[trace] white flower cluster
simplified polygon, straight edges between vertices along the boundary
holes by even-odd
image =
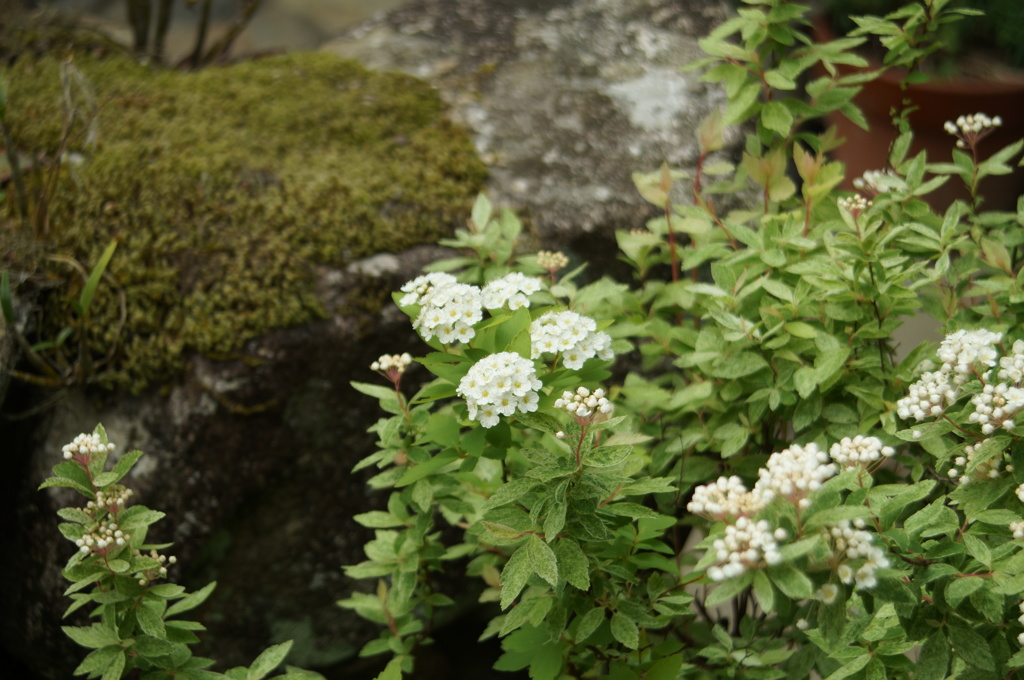
[[[466,342],[475,336],[473,325],[482,319],[483,314],[481,290],[475,286],[460,283],[451,275],[439,272],[426,274],[404,284],[400,290],[406,293],[399,302],[400,306],[420,305],[421,309],[413,325],[425,340],[430,340],[435,334],[442,343],[457,341]]]
[[[718,582],[742,575],[747,569],[759,567],[762,562],[769,565],[778,564],[782,558],[778,548],[777,540],[785,540],[787,535],[784,529],[777,529],[773,532],[767,520],[755,521],[745,517],[739,517],[734,524],[725,526],[724,537],[715,540],[711,546],[719,564],[708,569],[707,574],[711,580]]]
[[[108,521],[101,521],[95,530],[74,541],[81,553],[86,554],[90,553],[103,554],[124,545],[131,538],[129,534],[124,534],[116,522]]]
[[[868,170],[860,177],[853,179],[852,184],[856,189],[864,191],[869,191],[875,194],[883,193],[894,190],[905,189],[906,185],[905,181],[890,170]]]
[[[593,319],[571,311],[547,312],[532,322],[530,332],[532,343],[532,357],[536,358],[544,353],[561,353],[563,364],[569,369],[580,369],[587,360],[595,356],[608,361],[614,357],[611,347],[611,338],[607,333],[597,330],[597,324]]]
[[[89,458],[94,454],[100,454],[113,451],[116,447],[113,443],[103,444],[98,434],[85,434],[84,433],[76,436],[72,442],[63,446],[62,449],[64,459],[70,460],[76,457]]]
[[[853,438],[846,437],[831,447],[829,454],[832,460],[845,470],[849,470],[868,466],[883,457],[892,457],[896,451],[891,447],[885,446],[881,440],[876,437],[870,436],[857,435]]]
[[[591,392],[588,388],[580,386],[575,393],[566,390],[554,404],[555,408],[564,409],[579,419],[585,419],[597,413],[607,415],[612,412],[613,406],[605,396],[604,390],[599,388]]]
[[[867,200],[861,194],[856,194],[850,198],[842,197],[838,199],[837,204],[840,209],[845,210],[855,216],[859,216],[861,213],[872,205],[872,201]]]
[[[846,560],[839,565],[837,572],[840,579],[844,584],[856,583],[857,588],[870,588],[877,584],[876,569],[889,567],[890,563],[883,549],[873,544],[873,534],[863,529],[865,522],[859,518],[852,524],[845,519],[828,531],[833,547],[834,553],[843,555]],[[849,562],[863,560],[859,567],[855,567]]]
[[[482,304],[489,309],[496,309],[507,305],[512,310],[530,306],[528,296],[540,290],[541,286],[540,280],[532,277],[528,277],[519,272],[514,272],[490,282],[482,289]]]
[[[749,517],[763,509],[765,503],[760,493],[748,491],[739,476],[721,477],[712,484],[695,487],[691,501],[686,505],[689,512],[713,520],[723,520],[728,518]]]
[[[1002,339],[1002,334],[982,329],[973,331],[959,330],[946,336],[938,350],[938,357],[942,363],[939,371],[947,369],[953,372],[953,383],[959,386],[965,383],[978,364],[990,367],[997,365],[997,353],[995,347]]]
[[[1024,484],[1019,485],[1015,491],[1015,492],[1018,498],[1023,502],[1024,502]]]
[[[756,484],[754,491],[760,494],[766,503],[778,496],[792,503],[796,503],[800,509],[810,507],[809,495],[821,488],[822,483],[836,474],[836,465],[830,462],[828,455],[812,442],[803,447],[794,444],[780,452],[772,454],[764,467],[758,471],[759,479]]]
[[[938,349],[938,357],[942,363],[937,370],[925,372],[918,381],[910,386],[908,396],[897,401],[897,414],[903,419],[921,420],[940,415],[945,407],[954,403],[958,395],[958,390],[973,374],[995,366],[997,362],[997,353],[995,347],[1002,339],[1002,335],[985,330],[966,331],[960,330],[946,336]]]
[[[540,267],[552,272],[563,268],[569,264],[569,259],[565,254],[559,251],[550,251],[542,250],[537,252],[537,262]]]
[[[1024,382],[1024,341],[1020,340],[1015,340],[1010,353],[1000,358],[999,363],[1000,369],[997,374],[999,380],[1008,382],[1018,385]]]
[[[1009,528],[1012,533],[1013,538],[1019,540],[1024,539],[1024,521],[1015,521],[1009,523]]]
[[[1017,426],[1011,418],[1024,406],[1024,389],[1002,383],[984,385],[983,390],[972,397],[971,402],[975,407],[975,411],[969,415],[969,422],[981,424],[981,430],[984,435],[992,434],[997,426],[1009,431]]]
[[[412,357],[408,352],[403,354],[381,355],[378,360],[373,362],[370,366],[372,370],[387,373],[391,372],[397,375],[402,375],[412,362]]]
[[[993,129],[1002,125],[1002,120],[1000,116],[991,117],[981,112],[958,117],[955,121],[946,121],[943,127],[946,132],[958,138],[957,143],[958,148],[966,148],[980,139]]]
[[[456,392],[467,400],[470,418],[477,420],[487,429],[499,423],[499,415],[512,416],[517,410],[524,413],[536,411],[538,407],[538,391],[542,386],[541,380],[537,379],[533,363],[513,352],[502,352],[488,356],[474,364],[460,382]]]

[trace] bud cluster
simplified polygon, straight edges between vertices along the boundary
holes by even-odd
[[[106,510],[114,514],[124,507],[128,500],[133,494],[133,490],[129,488],[121,486],[111,486],[105,491],[97,491],[94,500],[87,501],[86,508],[87,512],[95,513],[97,511]]]
[[[721,476],[714,483],[695,487],[691,501],[687,505],[687,511],[718,522],[728,518],[749,517],[763,509],[765,503],[761,495],[747,490],[739,476]]]
[[[579,419],[587,419],[596,413],[606,415],[610,414],[613,410],[613,406],[605,396],[604,390],[599,388],[591,392],[588,388],[580,386],[575,393],[566,390],[554,404],[555,408],[564,409]]]
[[[86,462],[91,459],[93,455],[111,452],[115,449],[115,445],[111,443],[103,444],[98,434],[85,434],[83,433],[76,436],[72,442],[63,446],[62,450],[63,456],[66,460],[77,460]]]
[[[886,568],[891,566],[884,550],[874,544],[873,535],[862,528],[866,525],[860,518],[852,523],[845,519],[827,531],[833,547],[833,554],[845,560],[839,564],[837,571],[840,580],[847,585],[854,583],[860,588],[871,588],[878,582],[875,573],[879,568]],[[849,562],[863,560],[858,568]]]
[[[539,266],[550,272],[553,272],[565,267],[569,264],[569,260],[567,256],[560,251],[550,251],[542,250],[537,252],[537,261]]]
[[[100,522],[94,530],[75,541],[81,553],[86,554],[90,553],[101,555],[116,549],[126,544],[132,536],[123,532],[115,521],[105,520]]]
[[[773,453],[764,467],[758,471],[759,479],[754,488],[768,503],[777,495],[796,505],[800,508],[810,507],[809,495],[820,488],[823,482],[836,474],[836,465],[830,462],[827,454],[819,449],[816,443],[811,442],[805,446],[794,444],[780,452]]]
[[[749,568],[758,568],[762,562],[768,565],[778,564],[782,560],[777,541],[787,539],[787,532],[781,528],[773,530],[767,520],[755,521],[745,517],[739,517],[735,523],[726,526],[723,537],[715,540],[711,546],[719,565],[710,567],[707,571],[708,577],[714,581],[722,581],[742,575]]]
[[[850,213],[856,218],[863,212],[872,205],[872,201],[865,199],[861,194],[856,194],[850,198],[842,197],[838,199],[837,204],[840,209],[845,210]]]
[[[149,557],[159,563],[159,565],[142,571],[138,574],[139,578],[138,583],[143,586],[147,585],[152,581],[158,578],[165,578],[168,572],[167,565],[174,565],[177,561],[177,557],[161,555],[154,549],[150,549],[148,556]],[[142,557],[141,551],[135,550],[135,557]]]
[[[957,138],[957,148],[967,148],[973,145],[996,128],[1002,125],[1002,120],[1000,116],[989,117],[987,114],[979,113],[959,116],[955,121],[946,121],[943,126],[945,131]]]
[[[870,436],[857,435],[853,438],[845,437],[830,448],[829,455],[833,461],[845,470],[868,467],[872,463],[884,457],[888,458],[894,455],[895,451],[892,447],[883,445],[882,441],[876,437]]]

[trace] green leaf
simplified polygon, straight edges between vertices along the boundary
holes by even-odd
[[[601,606],[596,606],[580,618],[576,629],[575,638],[576,644],[580,644],[593,634],[604,620],[605,608]]]
[[[558,579],[558,568],[556,555],[550,546],[536,535],[530,535],[526,544],[527,556],[531,569],[553,587],[557,585]]]
[[[950,644],[941,628],[932,632],[923,644],[918,660],[917,671],[917,680],[941,680],[947,676],[950,656]]]
[[[12,296],[9,277],[9,270],[5,268],[0,274],[0,310],[6,323],[13,327],[15,320],[14,316]]]
[[[74,675],[85,675],[105,670],[108,666],[112,664],[117,656],[122,653],[122,648],[118,645],[109,645],[90,652],[74,671]]]
[[[120,650],[113,660],[101,676],[101,680],[121,680],[126,663],[126,657],[124,651]]]
[[[767,572],[770,578],[783,594],[792,599],[803,599],[813,597],[813,584],[807,575],[793,564],[785,563],[768,567]]]
[[[501,586],[501,592],[500,605],[502,610],[507,609],[519,594],[525,586],[532,571],[532,567],[527,555],[527,544],[523,544],[514,552],[502,570],[499,581]]]
[[[394,485],[399,488],[412,484],[425,477],[435,473],[450,464],[457,459],[458,453],[453,449],[446,449],[431,458],[426,462],[411,466],[406,471],[398,480]]]
[[[271,646],[264,651],[255,659],[250,667],[247,678],[250,680],[260,680],[282,663],[290,650],[293,642],[290,640],[283,643]]]
[[[96,624],[86,627],[82,627],[62,626],[62,630],[74,641],[78,644],[85,647],[97,649],[110,645],[119,644],[120,640],[114,631],[100,624]]]
[[[143,454],[141,450],[133,450],[123,455],[110,472],[112,479],[111,483],[115,483],[121,480],[131,469]]]
[[[590,586],[590,564],[585,554],[576,541],[571,538],[560,538],[554,549],[557,560],[558,573],[570,584],[583,591],[587,591]]]
[[[793,122],[793,115],[785,105],[778,101],[773,101],[766,104],[761,108],[760,117],[761,122],[764,127],[775,132],[784,137],[788,136],[791,130]]]
[[[561,645],[554,643],[547,643],[536,650],[530,663],[529,670],[529,677],[533,680],[554,680],[560,675],[563,664],[563,653]]]
[[[213,581],[201,589],[188,595],[169,607],[165,613],[165,617],[167,618],[180,613],[191,610],[199,606],[206,600],[216,587],[216,581]]]
[[[584,465],[591,467],[609,467],[620,464],[628,458],[632,453],[632,447],[627,445],[611,445],[598,447],[587,454],[583,461]]]
[[[119,243],[115,240],[111,240],[92,270],[81,293],[78,301],[79,313],[85,316],[87,316],[97,287]]]
[[[382,511],[372,511],[364,513],[358,514],[352,518],[361,525],[368,528],[386,528],[400,526],[404,526],[405,522],[396,517],[390,513]]]
[[[492,509],[513,502],[530,491],[537,485],[536,481],[532,479],[518,478],[507,483],[500,487],[484,504],[484,509]]]
[[[636,624],[629,618],[620,612],[616,612],[612,617],[610,626],[613,637],[622,644],[631,649],[638,649],[639,645],[639,630]]]
[[[970,666],[991,671],[996,670],[991,650],[987,641],[977,632],[972,628],[962,624],[955,620],[950,620],[948,624],[949,630],[949,638],[954,651]]]
[[[481,525],[486,529],[489,534],[500,540],[514,540],[520,538],[524,535],[524,531],[499,523],[487,521],[481,521]]]
[[[402,680],[402,669],[401,658],[396,657],[390,660],[385,668],[374,680]]]
[[[770,613],[774,609],[775,591],[773,585],[763,571],[758,570],[754,573],[753,586],[753,590],[758,602],[763,610]]]
[[[718,584],[709,594],[704,603],[706,607],[712,607],[732,599],[751,585],[753,578],[753,572],[748,571],[738,577],[726,580]]]
[[[482,231],[488,224],[491,218],[492,212],[492,207],[490,202],[486,195],[481,192],[477,197],[471,212],[471,217],[474,231]]]
[[[663,658],[652,664],[643,676],[644,680],[676,680],[682,670],[683,658],[683,654],[675,654],[671,656]]]
[[[136,618],[141,629],[147,634],[160,639],[165,639],[166,633],[164,623],[160,615],[144,604],[136,608]]]
[[[825,680],[840,680],[851,676],[863,669],[874,656],[868,654],[867,650],[861,650],[864,652],[860,655],[855,657],[829,675]]]
[[[966,576],[964,577],[951,579],[946,588],[945,594],[949,605],[955,608],[966,598],[972,593],[985,585],[983,578]]]

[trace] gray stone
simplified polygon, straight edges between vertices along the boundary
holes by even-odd
[[[455,117],[471,130],[478,150],[493,173],[488,188],[493,201],[525,213],[533,222],[544,245],[567,246],[600,263],[599,249],[613,248],[612,231],[640,227],[653,212],[632,187],[631,172],[656,170],[664,160],[674,167],[694,168],[699,153],[693,133],[705,114],[723,105],[723,93],[700,82],[698,73],[682,72],[682,66],[701,55],[697,40],[728,15],[727,0],[564,0],[558,3],[523,0],[422,0],[360,25],[327,44],[324,50],[360,60],[372,68],[404,71],[425,79],[440,89]]]

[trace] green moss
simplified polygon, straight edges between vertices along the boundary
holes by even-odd
[[[105,386],[138,390],[179,371],[189,351],[224,356],[267,329],[303,322],[320,312],[310,284],[317,264],[340,265],[354,258],[436,240],[463,218],[486,174],[465,133],[446,122],[439,97],[428,85],[402,74],[368,72],[358,64],[326,54],[282,56],[190,73],[150,69],[123,55],[76,54],[73,64],[95,96],[95,116],[81,104],[68,149],[81,157],[81,164],[68,164],[49,203],[49,239],[54,249],[91,266],[112,237],[121,242],[109,270],[127,299],[128,311],[126,328],[117,335],[118,299],[113,286],[102,286],[96,301],[94,351],[100,356],[116,341],[120,346],[116,365],[100,377]],[[60,70],[64,59],[25,57],[3,72],[9,84],[8,121],[18,148],[33,155],[55,156],[65,122]],[[53,333],[67,314],[60,301],[51,311]]]

